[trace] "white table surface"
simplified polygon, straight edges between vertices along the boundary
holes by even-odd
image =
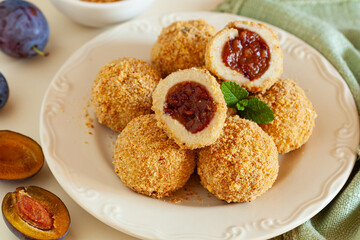
[[[104,28],[91,28],[82,26],[75,23],[66,17],[53,6],[50,1],[28,0],[38,6],[46,17],[50,26],[50,34],[49,41],[45,49],[51,54],[45,58],[39,56],[25,60],[12,58],[0,52],[0,70],[6,78],[10,89],[10,97],[5,107],[0,110],[0,130],[6,129],[19,132],[28,136],[40,143],[39,128],[39,117],[43,96],[54,75],[65,61],[82,45],[97,35],[112,27]],[[52,174],[47,165],[45,164],[41,171],[33,177],[24,181],[10,182],[0,181],[0,193],[1,201],[7,192],[11,192],[20,186],[35,185],[46,189],[54,193],[61,198],[68,208],[71,216],[71,227],[66,239],[104,240],[109,239],[135,240],[135,238],[120,232],[104,224],[88,213],[84,210],[67,195],[55,179]],[[150,15],[184,11],[206,11],[214,9],[223,0],[155,0],[154,4],[138,17],[150,16]],[[17,239],[6,226],[3,220],[0,220],[0,239],[5,240],[13,240]]]

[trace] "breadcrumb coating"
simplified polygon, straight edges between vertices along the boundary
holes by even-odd
[[[271,123],[265,124],[260,124],[261,128],[272,137],[278,149],[278,152],[282,154],[291,151],[300,147],[308,140],[315,126],[315,119],[317,115],[313,106],[309,99],[306,97],[305,93],[297,83],[289,79],[280,79],[268,90],[265,93],[256,95],[259,98],[266,103],[272,110],[274,114],[274,119]]]
[[[152,100],[151,96],[161,78],[160,73],[151,65],[141,60],[133,58],[119,58],[110,62],[102,67],[95,79],[91,91],[91,101],[97,118],[99,122],[118,132],[119,132],[134,118],[138,116],[151,113]]]
[[[228,118],[225,123],[223,133],[220,137],[214,144],[199,150],[199,154],[197,166],[197,171],[201,180],[201,184],[219,199],[229,202],[250,202],[270,189],[277,178],[279,166],[277,149],[272,139],[254,122],[240,118],[236,115]]]
[[[195,152],[190,150],[180,149],[178,145],[172,140],[168,138],[166,134],[157,126],[154,114],[140,116],[132,120],[119,135],[116,141],[113,158],[113,162],[115,171],[126,186],[139,193],[155,198],[161,198],[167,196],[184,186],[194,171],[195,167]]]
[[[180,69],[184,69],[194,67],[203,67],[205,63],[204,55],[206,46],[210,38],[216,33],[216,29],[204,20],[191,20],[187,21],[177,21],[168,26],[163,28],[162,31],[157,40],[154,44],[151,51],[151,63],[159,70],[163,77],[166,77],[167,75]]]

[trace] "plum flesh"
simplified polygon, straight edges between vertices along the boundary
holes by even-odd
[[[13,131],[7,130],[0,130],[0,180],[16,180],[25,179],[30,177],[34,175],[40,171],[44,163],[44,157],[42,149],[40,145],[35,141],[31,138],[19,133]]]
[[[68,232],[70,227],[70,215],[64,203],[54,194],[42,188],[35,186],[29,186],[27,187],[18,187],[15,192],[10,192],[5,195],[2,204],[2,212],[4,220],[9,229],[20,239],[37,240],[41,239],[60,240],[64,238]]]

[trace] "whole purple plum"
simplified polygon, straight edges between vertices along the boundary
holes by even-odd
[[[28,58],[39,54],[42,55],[48,40],[49,34],[49,28],[47,20],[42,13],[34,4],[21,0],[7,0],[0,2],[0,49],[5,53],[11,56],[19,58]]]
[[[0,71],[0,109],[5,105],[8,99],[9,95],[9,88],[6,80],[2,73]]]

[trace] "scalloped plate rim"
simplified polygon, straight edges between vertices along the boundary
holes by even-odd
[[[42,145],[50,147],[47,141],[49,138],[49,131],[53,131],[45,124],[48,124],[48,117],[47,112],[48,100],[52,98],[50,94],[54,89],[54,84],[59,82],[59,78],[61,75],[71,63],[79,58],[83,52],[92,46],[98,44],[101,39],[108,35],[116,34],[116,32],[123,30],[130,26],[145,20],[146,21],[158,21],[161,17],[174,16],[175,18],[181,16],[187,18],[190,16],[199,16],[204,17],[212,15],[220,16],[224,16],[224,18],[245,19],[250,19],[235,15],[224,13],[196,12],[183,12],[181,13],[175,13],[144,18],[133,20],[106,31],[88,42],[75,52],[63,65],[54,77],[44,97],[40,117],[40,136]],[[192,233],[188,233],[176,236],[176,235],[157,230],[148,230],[151,232],[141,232],[141,230],[135,231],[129,227],[118,225],[105,216],[101,216],[96,210],[89,208],[88,203],[79,197],[75,191],[67,185],[69,182],[56,167],[60,165],[61,159],[56,154],[50,153],[47,147],[46,147],[44,152],[50,169],[57,180],[62,187],[70,196],[76,202],[95,217],[107,224],[115,228],[133,236],[151,239],[155,239],[161,235],[160,239],[165,239],[170,237],[174,237],[177,239],[191,239],[195,235]],[[269,237],[273,237],[301,224],[305,220],[310,218],[318,212],[331,201],[336,194],[340,191],[341,187],[338,186],[331,194],[322,199],[321,206],[310,214],[307,215],[306,219],[303,217],[296,219],[285,226],[280,227],[261,235],[260,238]],[[351,163],[346,167],[345,172],[341,174],[341,178],[342,182],[338,185],[343,185],[348,177],[355,162],[355,156],[352,162],[348,159]],[[236,228],[242,226],[234,226],[233,231],[233,237],[226,232],[219,232],[219,236],[211,236],[215,239],[229,239],[237,236]],[[273,28],[299,41],[309,49],[317,53],[318,54],[316,50],[309,46],[301,40],[290,34],[275,27]],[[355,125],[357,131],[354,135],[358,136],[358,124],[356,121]],[[325,60],[319,53],[321,61]],[[345,86],[345,92],[348,91],[347,86]],[[256,239],[260,236],[251,238]],[[241,233],[239,238],[241,238]]]

